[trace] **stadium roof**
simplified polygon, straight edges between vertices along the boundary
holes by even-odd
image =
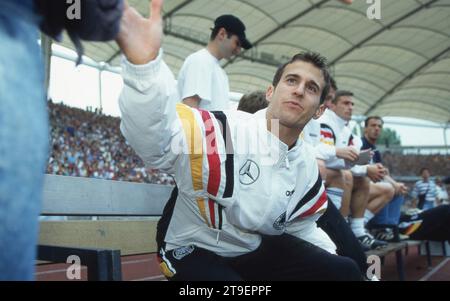
[[[443,123],[450,122],[450,0],[381,0],[381,20],[371,20],[366,16],[370,5],[363,0],[355,0],[352,5],[345,5],[335,0],[213,0],[171,0],[164,3],[165,34],[164,47],[166,61],[176,75],[185,57],[207,44],[214,19],[222,14],[231,13],[241,18],[247,26],[247,36],[256,47],[242,53],[238,58],[222,63],[229,76],[231,91],[244,93],[267,88],[278,65],[294,54],[306,50],[319,52],[328,58],[334,76],[340,89],[348,89],[355,93],[355,114],[364,115],[398,116],[413,117]],[[115,66],[119,65],[120,57],[117,45],[112,43],[85,43],[85,55],[97,61],[103,61]],[[136,8],[144,15],[148,15],[148,0],[129,0],[130,5]],[[69,39],[65,38],[62,45],[74,49]]]

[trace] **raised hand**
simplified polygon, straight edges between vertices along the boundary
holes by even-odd
[[[124,10],[121,22],[120,30],[116,40],[121,50],[130,62],[137,65],[145,64],[156,58],[157,55],[162,43],[163,33],[163,25],[161,13],[164,0],[152,0],[151,3],[150,16],[148,19],[143,17],[125,1]]]

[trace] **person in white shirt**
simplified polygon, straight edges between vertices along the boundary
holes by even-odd
[[[342,198],[344,183],[344,178],[342,170],[349,169],[354,162],[358,159],[359,152],[353,144],[353,136],[350,130],[347,126],[348,121],[347,119],[351,118],[352,110],[351,92],[344,91],[340,91],[336,93],[334,98],[324,113],[318,120],[321,126],[321,135],[320,142],[316,147],[317,152],[325,162],[326,170],[326,180],[327,192],[330,198],[338,209],[341,209]]]
[[[222,15],[215,20],[208,45],[204,48],[188,56],[184,62],[179,72],[177,82],[179,95],[183,103],[195,108],[211,111],[220,111],[229,109],[230,94],[229,82],[228,77],[219,62],[223,59],[228,59],[240,53],[241,48],[248,49],[252,47],[251,43],[247,40],[245,33],[245,26],[240,19],[232,15]],[[169,201],[177,198],[178,188],[176,185],[171,194]]]
[[[216,19],[212,31],[208,45],[204,48],[188,56],[184,62],[178,76],[178,88],[180,96],[184,103],[192,107],[211,111],[220,110],[225,110],[229,108],[229,84],[228,77],[219,62],[223,59],[228,59],[240,53],[241,48],[248,49],[252,47],[251,43],[247,40],[245,33],[245,26],[240,19],[232,15],[222,15]]]
[[[320,104],[325,99],[329,85],[329,75],[323,58],[316,54],[302,54],[294,56],[291,61],[280,67],[266,93],[270,107],[253,115],[239,111],[211,112],[193,109],[183,104],[177,104],[180,97],[172,74],[162,59],[163,52],[160,48],[162,36],[161,0],[153,0],[150,19],[144,19],[126,5],[120,34],[117,41],[126,58],[123,61],[124,88],[119,101],[122,114],[121,131],[131,145],[148,166],[174,173],[180,191],[175,202],[166,206],[158,228],[157,240],[160,244],[161,267],[167,278],[175,280],[362,280],[361,271],[352,259],[331,254],[333,242],[319,247],[315,246],[316,233],[322,243],[327,237],[316,225],[316,221],[326,209],[326,194],[315,163],[313,150],[298,137],[305,124],[314,116],[320,115],[324,109]]]
[[[426,210],[435,207],[435,203],[437,200],[437,192],[436,185],[434,181],[430,179],[430,170],[425,167],[420,169],[420,174],[423,179],[416,182],[411,193],[414,198],[414,202],[420,210]]]
[[[441,178],[437,177],[435,180],[437,193],[437,197],[436,206],[442,205],[449,204],[449,198],[446,187],[442,182]]]

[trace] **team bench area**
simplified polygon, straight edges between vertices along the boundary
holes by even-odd
[[[55,263],[67,263],[69,256],[75,255],[79,257],[81,265],[87,267],[87,280],[122,280],[121,260],[122,256],[155,253],[157,249],[155,240],[157,222],[172,191],[172,186],[113,181],[88,178],[49,175],[45,175],[44,196],[40,229],[38,255],[38,264]],[[385,249],[368,251],[366,255],[376,255],[382,258],[392,253],[396,256],[399,280],[404,280],[403,253],[412,243],[405,242],[389,243]]]

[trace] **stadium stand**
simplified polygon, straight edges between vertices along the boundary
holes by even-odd
[[[51,154],[48,161],[47,174],[93,178],[156,184],[173,185],[174,181],[169,175],[145,168],[141,160],[134,152],[120,133],[119,125],[120,119],[116,117],[105,116],[97,111],[93,112],[70,107],[63,104],[55,104],[49,100],[48,105],[51,127]]]
[[[450,169],[450,156],[446,155],[436,154],[426,155],[414,154],[410,154],[392,153],[388,151],[383,153],[383,161],[386,166],[394,176],[416,176],[419,174],[420,168],[426,166],[432,171],[433,175],[443,176],[447,175],[447,174]]]

